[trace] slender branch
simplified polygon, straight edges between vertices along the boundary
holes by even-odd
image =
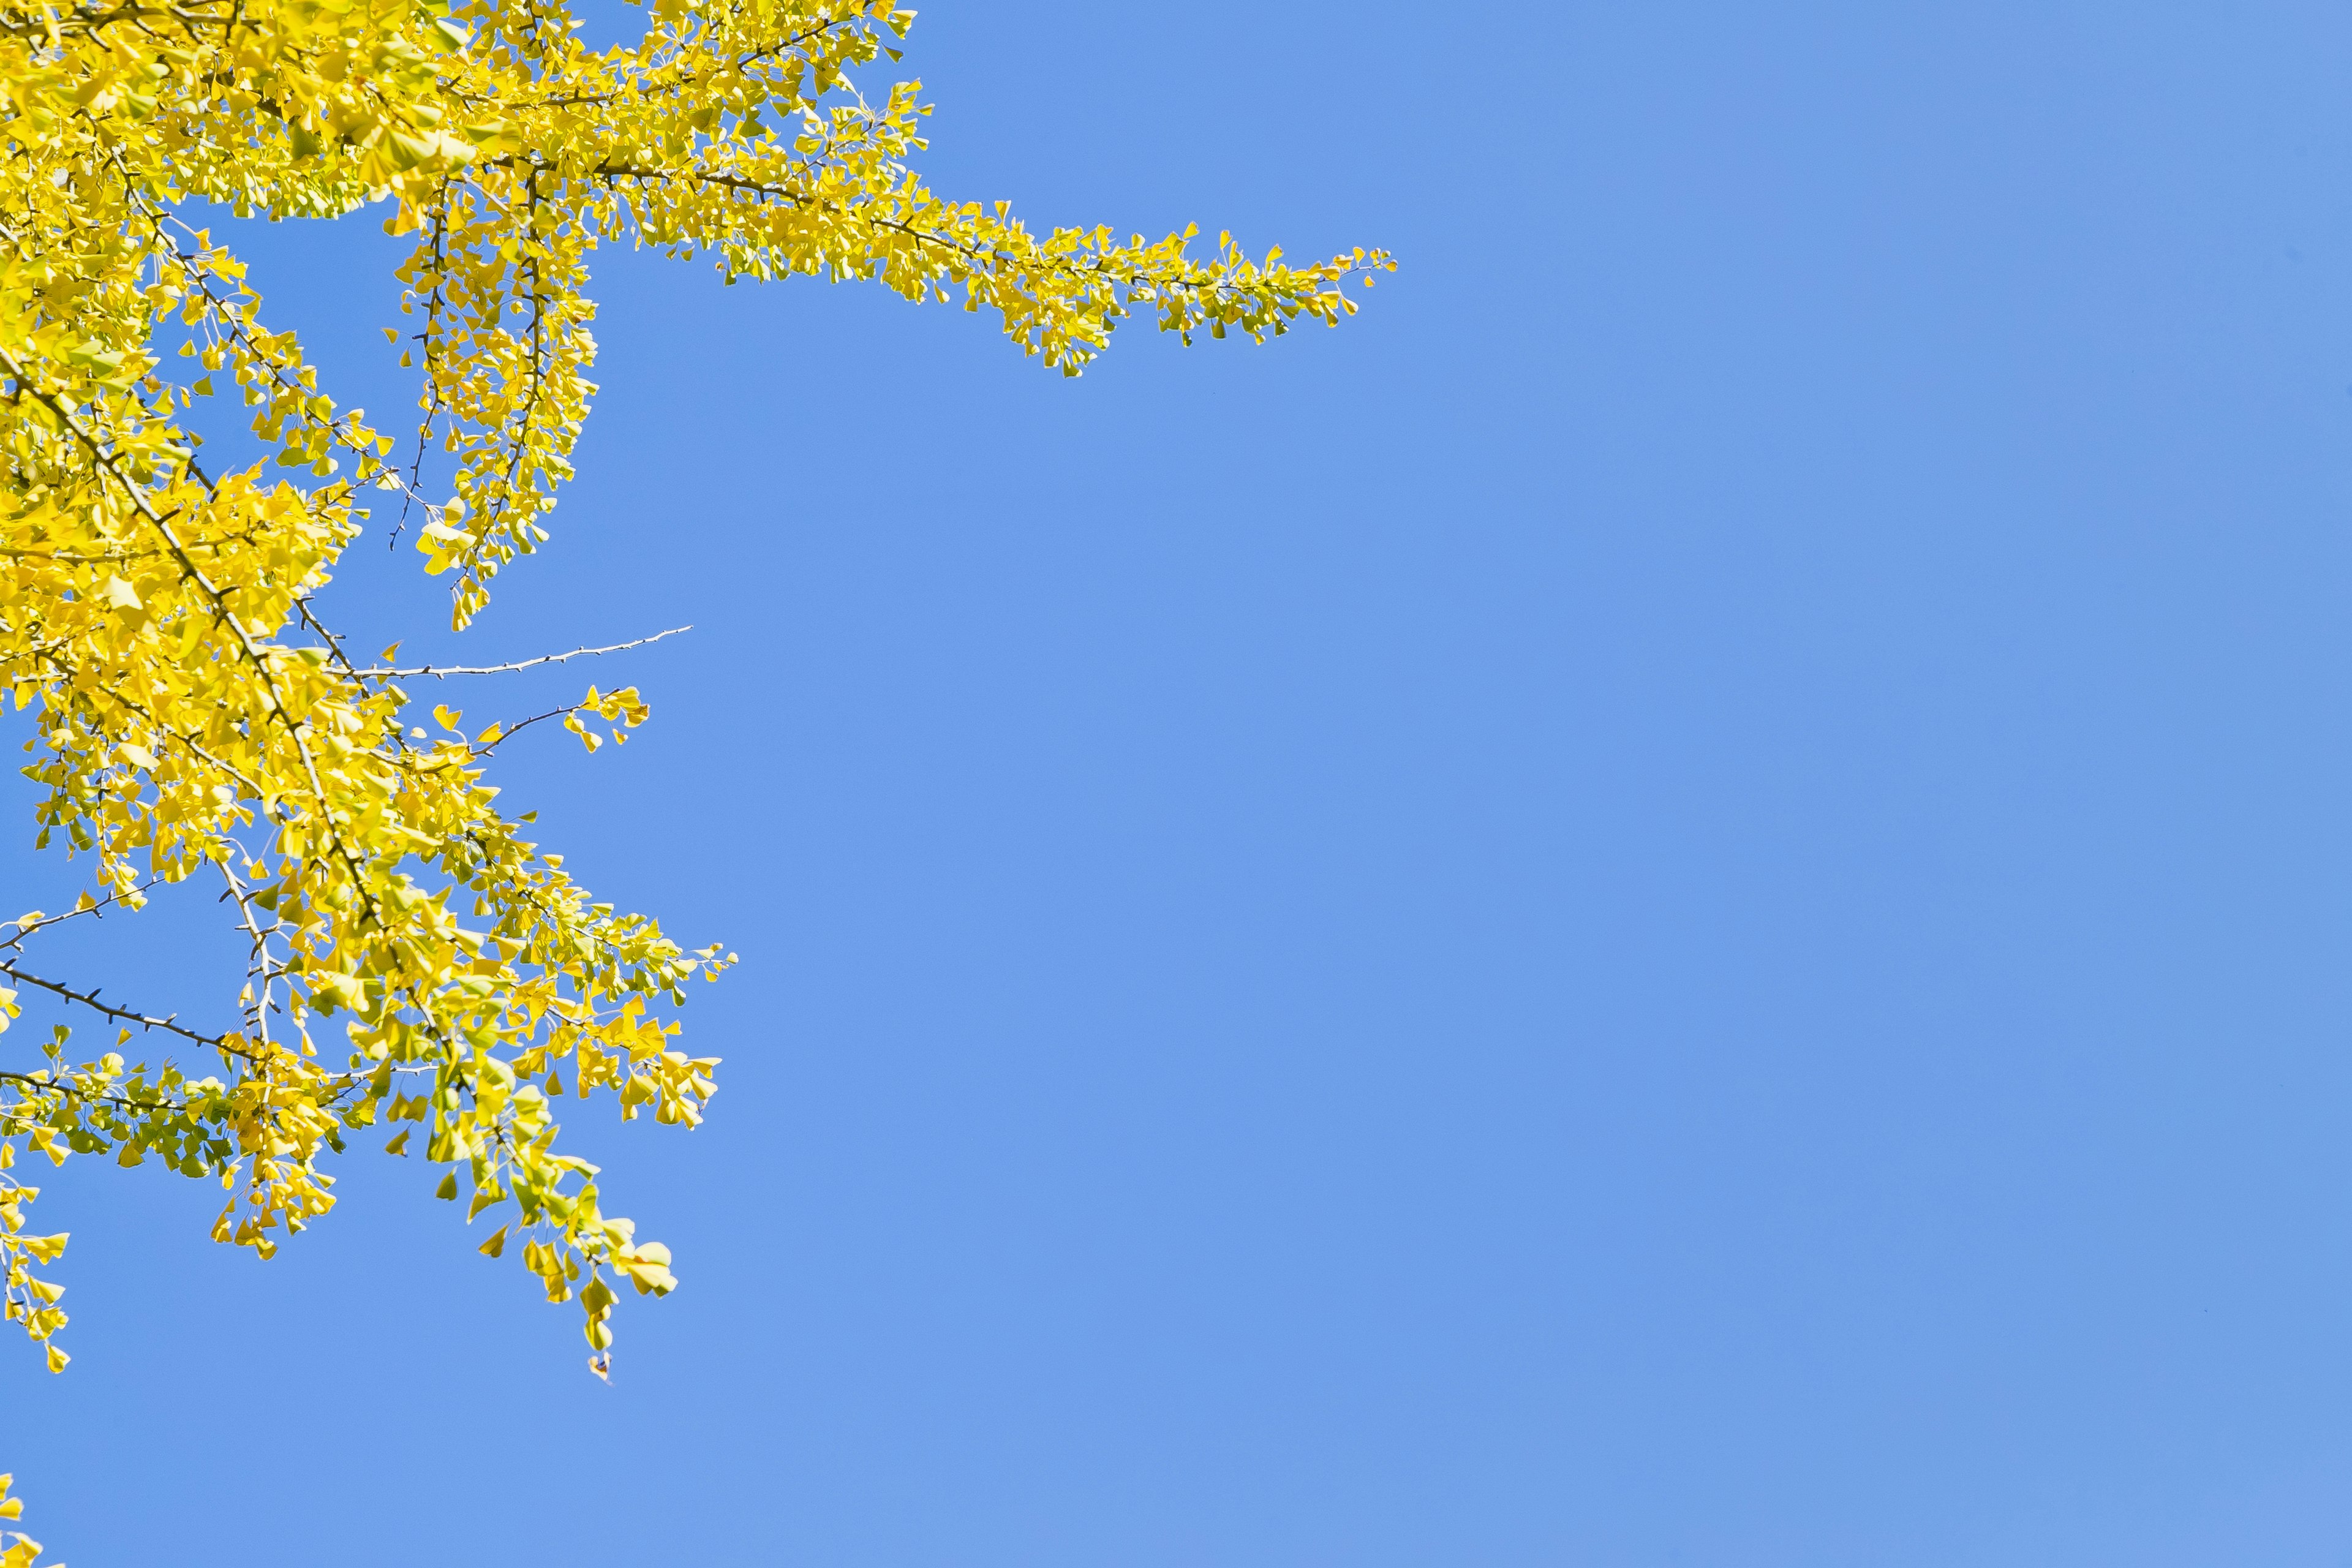
[[[33,934],[82,915],[99,915],[106,908],[122,902],[125,895],[120,891],[112,891],[89,904],[58,915],[43,917],[28,922],[20,923],[15,935],[0,942],[0,951],[18,947]],[[130,891],[142,893],[162,883],[162,877],[152,877]]]
[[[476,755],[488,756],[495,753],[496,749],[522,730],[548,719],[571,717],[589,705],[583,702],[537,714],[511,724],[499,726],[496,739],[478,748]]]
[[[601,647],[583,647],[562,653],[539,657],[492,667],[436,667],[430,665],[403,668],[368,668],[353,671],[358,677],[373,679],[442,678],[509,673],[542,665],[563,662],[578,657],[593,657],[632,650],[693,629],[690,626],[681,626],[626,643]]]
[[[257,1037],[266,1044],[269,1041],[268,1016],[274,1005],[273,987],[280,971],[274,966],[268,944],[268,931],[258,924],[253,913],[252,894],[226,860],[215,861],[227,885],[227,895],[238,907],[240,921],[250,939],[252,961],[248,967],[248,983],[258,982],[247,1016]],[[278,929],[275,921],[269,931]]]
[[[637,163],[605,160],[588,171],[592,178],[656,184],[692,183],[764,199],[775,199],[801,211],[829,213],[877,228],[901,233],[918,243],[956,252],[983,266],[1032,266],[1066,275],[1099,278],[1133,289],[1202,296],[1230,294],[1235,286],[1220,275],[1202,279],[1160,279],[1115,270],[1104,256],[1061,257],[1044,253],[1029,258],[995,247],[978,245],[907,220],[877,215],[859,204],[812,195],[772,181],[698,166],[672,169],[650,168]],[[1349,268],[1350,276],[1372,272],[1371,263],[1360,262]],[[493,162],[503,163],[517,161],[509,155]]]
[[[423,368],[429,396],[425,416],[418,426],[416,449],[410,465],[401,512],[387,538],[387,550],[396,545],[421,490],[423,468],[435,424],[445,404],[440,383],[434,374],[434,357],[443,306],[443,281],[446,266],[446,247],[450,191],[448,181],[441,184],[436,208],[431,221],[435,283],[426,302],[425,331],[416,335],[423,345]]]
[[[15,1083],[26,1091],[54,1096],[68,1100],[94,1101],[133,1112],[153,1112],[185,1104],[184,1097],[145,1101],[117,1094],[87,1091],[70,1081],[16,1071],[0,1070],[0,1081]],[[0,1106],[0,1121],[22,1119],[22,1112],[10,1106]],[[0,1127],[11,1136],[26,1130],[23,1127]]]
[[[119,1022],[151,1030],[159,1028],[201,1045],[243,1056],[227,1043],[226,1037],[203,1035],[175,1023],[176,1015],[159,1017],[99,1001],[99,987],[83,994],[63,984],[34,975],[21,969],[13,960],[0,959],[0,972],[25,984],[32,985],[97,1011]]]

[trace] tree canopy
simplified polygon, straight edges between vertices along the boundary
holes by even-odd
[[[109,1031],[99,1051],[58,1024],[20,1057],[0,1052],[0,1277],[5,1313],[62,1369],[60,1287],[45,1274],[67,1239],[28,1229],[28,1158],[153,1161],[225,1189],[213,1236],[265,1256],[334,1204],[322,1158],[362,1134],[444,1167],[436,1193],[497,1222],[480,1250],[516,1253],[551,1300],[577,1302],[596,1371],[607,1369],[617,1289],[662,1295],[675,1285],[668,1252],[604,1210],[596,1168],[558,1147],[557,1100],[607,1099],[626,1117],[693,1127],[714,1091],[716,1060],[680,1049],[674,1012],[695,976],[715,978],[733,959],[593,898],[483,781],[512,732],[411,698],[429,669],[354,651],[322,619],[319,596],[376,502],[410,520],[426,572],[448,576],[455,627],[481,613],[496,574],[541,546],[594,391],[589,257],[614,243],[712,259],[729,278],[860,279],[996,317],[1020,350],[1075,376],[1137,312],[1181,335],[1265,337],[1354,311],[1343,286],[1393,265],[1364,249],[1304,267],[1182,234],[1120,238],[1108,227],[1032,229],[1006,208],[938,195],[910,168],[927,111],[915,81],[886,82],[913,14],[866,0],[648,0],[635,41],[593,48],[562,0],[0,0],[0,694],[27,730],[40,842],[88,858],[90,881],[72,909],[0,923],[0,1028],[37,994]],[[367,210],[410,240],[391,350],[421,375],[418,424],[396,440],[324,389],[296,333],[270,322],[219,216],[335,219]],[[219,898],[248,959],[213,1000],[121,999],[38,963],[37,938],[63,922],[141,906],[190,879]],[[554,718],[593,751],[646,719],[637,691],[591,689]],[[259,458],[217,468],[200,458],[205,415],[244,405]]]

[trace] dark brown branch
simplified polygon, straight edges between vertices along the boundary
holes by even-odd
[[[68,985],[28,973],[10,960],[0,959],[0,972],[25,984],[32,985],[100,1013],[112,1019],[147,1030],[161,1029],[201,1045],[243,1056],[227,1043],[226,1037],[204,1035],[175,1023],[176,1015],[160,1017],[104,1003],[99,999],[99,987],[86,993],[74,991]]]

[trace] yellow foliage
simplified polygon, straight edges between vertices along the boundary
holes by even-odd
[[[40,836],[93,858],[93,888],[70,912],[0,922],[0,1031],[29,985],[135,1030],[173,1036],[208,1067],[78,1058],[60,1026],[26,1059],[0,1058],[0,1171],[26,1153],[155,1161],[227,1194],[213,1235],[266,1256],[334,1204],[321,1157],[379,1120],[419,1123],[446,1194],[508,1217],[482,1251],[499,1258],[509,1231],[551,1300],[578,1299],[601,1374],[618,1279],[656,1296],[675,1288],[668,1252],[602,1211],[594,1167],[558,1151],[551,1103],[565,1089],[690,1129],[714,1092],[715,1058],[687,1056],[658,1009],[733,961],[719,945],[684,950],[650,920],[594,900],[495,803],[484,763],[525,724],[410,726],[411,686],[465,670],[358,663],[318,616],[316,599],[378,489],[424,511],[415,540],[429,573],[452,573],[455,624],[478,613],[495,573],[540,544],[594,389],[587,258],[609,243],[710,257],[729,277],[856,279],[996,315],[1022,351],[1075,375],[1133,310],[1180,334],[1265,336],[1353,312],[1341,285],[1392,265],[1360,249],[1309,267],[1248,256],[1228,237],[1195,256],[1192,233],[1120,239],[1106,227],[1032,230],[1003,208],[938,196],[908,167],[926,110],[915,83],[866,84],[913,15],[871,0],[650,0],[637,42],[588,49],[561,0],[0,0],[0,699],[30,728]],[[324,392],[295,334],[267,326],[243,262],[183,215],[197,201],[272,216],[334,219],[370,206],[414,247],[400,268],[406,327],[386,331],[424,377],[412,456]],[[238,1022],[215,1034],[26,970],[26,942],[63,921],[126,909],[191,878],[215,884],[250,952]],[[23,1230],[37,1189],[0,1175],[0,1308],[60,1365],[58,1287],[34,1276],[66,1243]],[[210,472],[186,418],[226,373],[268,456],[247,468]],[[592,749],[647,718],[636,689],[589,692],[557,716]]]
[[[0,1568],[33,1568],[42,1552],[39,1542],[21,1534],[0,1531]],[[14,1478],[7,1474],[0,1474],[0,1520],[15,1520],[22,1516],[22,1500],[7,1496]]]

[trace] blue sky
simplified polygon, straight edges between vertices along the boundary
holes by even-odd
[[[2352,1555],[2352,20],[2325,5],[1256,6],[1218,0],[1165,12],[1024,0],[927,11],[907,57],[940,106],[928,169],[942,190],[1013,201],[1035,221],[1222,228],[1303,255],[1381,243],[1404,262],[1346,330],[1186,351],[1136,330],[1076,383],[1024,363],[976,319],[856,289],[722,287],[704,269],[614,257],[601,270],[604,393],[551,551],[509,576],[465,649],[499,658],[696,625],[626,663],[656,718],[625,752],[519,747],[503,781],[604,894],[744,956],[688,1014],[726,1086],[698,1132],[582,1124],[619,1208],[677,1247],[683,1290],[624,1310],[614,1387],[585,1373],[575,1321],[481,1258],[419,1162],[347,1161],[340,1211],[265,1267],[205,1241],[206,1194],[158,1171],[68,1166],[42,1217],[69,1229],[70,1373],[0,1355],[0,1426],[38,1534],[75,1567],[414,1563],[1249,1564],[2339,1564]],[[385,424],[409,395],[382,355],[393,247],[365,222],[252,231],[257,286]],[[71,962],[193,1016],[234,995],[233,949],[196,900],[102,931]],[[355,551],[336,614],[372,639],[442,648],[438,589],[377,536]],[[20,818],[4,864],[37,905],[64,882]],[[487,718],[577,686],[571,675],[462,699]]]

